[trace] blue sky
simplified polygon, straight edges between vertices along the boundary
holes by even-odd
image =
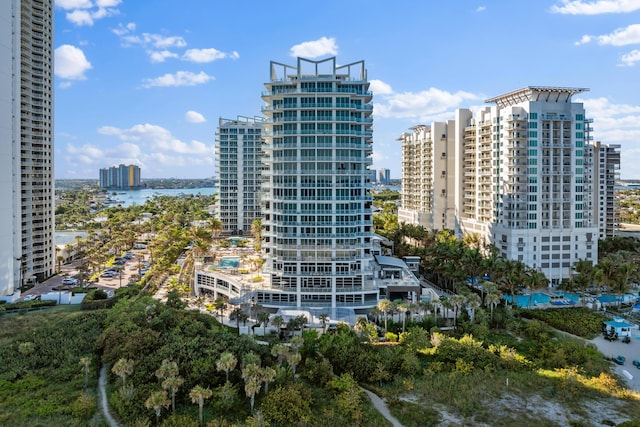
[[[297,56],[320,59],[336,55],[340,64],[364,60],[374,96],[374,169],[389,168],[393,179],[401,177],[401,150],[397,137],[413,125],[452,119],[455,108],[478,108],[490,97],[531,85],[582,87],[591,90],[573,98],[584,103],[589,117],[593,118],[594,139],[622,146],[622,179],[640,178],[640,0],[602,0],[470,1],[401,0],[393,2],[351,0],[299,1],[127,0],[56,0],[55,19],[55,178],[98,178],[98,169],[122,163],[140,165],[143,178],[201,178],[214,176],[214,141],[219,117],[260,116],[264,84],[269,78],[270,60],[295,65]]]

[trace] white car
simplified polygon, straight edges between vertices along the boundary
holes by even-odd
[[[64,278],[62,281],[62,285],[68,286],[72,286],[77,284],[77,279],[73,278]]]

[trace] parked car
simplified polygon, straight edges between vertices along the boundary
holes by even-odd
[[[104,277],[108,278],[113,277],[117,274],[115,271],[113,271],[108,270],[104,272],[100,275],[100,277]]]
[[[619,365],[623,365],[625,361],[626,360],[624,356],[620,355],[617,356],[617,357],[613,359],[614,362]]]
[[[62,285],[67,286],[73,286],[77,284],[77,279],[73,278],[64,278],[62,281]]]

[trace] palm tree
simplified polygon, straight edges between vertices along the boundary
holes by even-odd
[[[85,379],[84,388],[86,389],[88,385],[88,377],[90,369],[91,362],[91,358],[87,357],[81,357],[80,360],[80,364],[83,368],[83,369],[85,375]]]
[[[255,396],[259,391],[261,387],[262,381],[262,373],[260,367],[254,363],[250,363],[245,366],[242,370],[242,377],[245,383],[245,391],[246,395],[250,398],[251,412],[253,413],[254,404],[255,400]]]
[[[155,411],[156,419],[156,425],[158,423],[162,407],[166,408],[169,406],[170,402],[168,398],[166,390],[158,390],[156,391],[152,391],[150,395],[145,402],[145,407],[149,409],[153,409]]]
[[[481,298],[478,294],[474,293],[470,293],[466,298],[466,303],[467,307],[471,310],[471,322],[473,323],[475,320],[475,315],[476,311],[480,306],[482,302]]]
[[[330,318],[328,313],[322,313],[319,315],[319,319],[323,327],[323,333],[326,333],[326,328]]]
[[[218,297],[214,302],[214,307],[216,311],[218,311],[220,318],[220,323],[223,323],[223,319],[224,312],[227,308],[227,304],[226,299],[222,297]]]
[[[454,294],[450,299],[450,301],[454,309],[454,327],[457,323],[458,311],[460,310],[465,303],[466,298],[463,295],[459,294]]]
[[[191,390],[189,395],[193,403],[198,403],[199,407],[199,421],[201,426],[203,423],[203,411],[204,401],[212,396],[212,391],[208,388],[204,388],[199,385],[197,385]]]
[[[281,366],[283,360],[285,355],[288,353],[289,349],[286,345],[278,343],[279,344],[276,344],[272,347],[271,352],[272,356],[276,357],[278,361],[279,366]]]
[[[549,282],[544,273],[535,269],[528,269],[525,274],[524,279],[524,284],[528,290],[529,294],[529,299],[528,306],[531,307],[533,296],[533,291],[540,288],[547,287]]]
[[[263,326],[263,335],[266,335],[266,328],[268,325],[270,319],[270,315],[268,312],[264,311],[260,311],[259,313],[258,311],[257,318],[258,324]]]
[[[171,400],[172,412],[175,412],[175,396],[178,390],[184,383],[184,379],[180,376],[170,376],[163,381],[162,384],[163,389],[168,390],[171,394]]]
[[[386,299],[382,300],[380,300],[377,305],[378,310],[383,313],[384,317],[385,334],[386,336],[387,330],[387,323],[388,313],[393,310],[393,306],[394,306],[393,302],[390,301]]]
[[[130,359],[122,358],[116,362],[112,368],[112,372],[119,376],[122,381],[122,388],[124,389],[126,386],[126,380],[127,376],[131,374],[133,370],[134,361]]]
[[[434,315],[434,320],[436,327],[437,325],[437,318],[438,312],[442,307],[441,301],[439,296],[435,296],[431,301],[432,307],[433,305]]]
[[[285,323],[284,318],[280,315],[275,315],[271,320],[271,324],[279,331],[284,323]]]
[[[239,326],[241,319],[241,315],[245,313],[243,311],[241,307],[236,307],[230,312],[229,317],[230,320],[235,320],[236,322],[236,326],[239,330]]]
[[[398,301],[396,302],[395,303],[395,307],[399,314],[401,315],[402,319],[402,332],[405,332],[405,326],[406,314],[408,310],[408,304],[404,301]]]
[[[287,353],[286,357],[288,365],[291,367],[293,379],[295,380],[296,367],[298,366],[302,359],[302,357],[299,353],[295,352],[296,353]]]
[[[493,323],[493,316],[494,308],[500,303],[501,299],[501,294],[496,290],[488,292],[485,296],[485,304],[489,305],[490,309],[491,316],[491,320]]]
[[[219,371],[224,371],[226,375],[226,381],[229,381],[229,372],[235,368],[237,364],[237,359],[232,352],[225,352],[220,355],[219,359],[216,363],[216,369]]]
[[[275,369],[269,366],[267,366],[262,369],[262,381],[264,382],[265,386],[265,394],[269,393],[268,392],[268,388],[269,384],[270,383],[275,379],[277,372]]]

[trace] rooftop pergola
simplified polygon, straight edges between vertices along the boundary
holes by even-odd
[[[501,108],[527,101],[562,102],[568,103],[571,102],[571,97],[576,94],[589,91],[589,88],[574,88],[562,87],[540,86],[530,86],[525,88],[520,89],[485,100],[486,103],[494,103]]]

